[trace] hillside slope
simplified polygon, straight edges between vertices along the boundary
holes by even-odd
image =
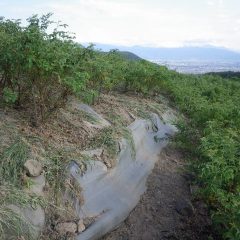
[[[5,108],[1,115],[0,135],[0,155],[6,160],[1,162],[1,170],[6,182],[14,185],[16,189],[22,189],[29,198],[25,205],[21,205],[21,198],[14,199],[14,209],[19,206],[20,216],[27,219],[34,227],[34,231],[26,224],[26,231],[20,233],[28,240],[32,235],[35,239],[38,233],[42,231],[42,239],[58,239],[65,236],[69,239],[80,234],[80,230],[69,230],[65,225],[71,222],[73,229],[75,222],[82,220],[86,235],[89,227],[99,218],[98,214],[91,219],[91,224],[88,223],[89,215],[80,216],[70,201],[79,202],[81,208],[90,201],[85,194],[87,186],[82,178],[79,184],[67,170],[73,163],[77,165],[81,174],[87,178],[87,172],[92,171],[95,163],[106,170],[105,174],[116,171],[117,159],[119,152],[119,141],[124,137],[134,155],[139,151],[135,148],[131,131],[126,127],[138,119],[150,119],[152,112],[161,116],[171,110],[159,97],[157,102],[135,96],[117,95],[103,95],[98,104],[93,107],[101,116],[97,114],[86,105],[81,104],[76,98],[70,98],[66,106],[57,111],[49,120],[37,128],[31,126],[22,113],[12,109]],[[13,236],[18,236],[18,232],[12,231],[10,224],[2,234],[3,239],[8,239]],[[7,198],[1,208],[6,211],[10,202]],[[28,206],[34,197],[37,209]],[[5,221],[8,225],[14,216],[12,212]],[[102,170],[97,168],[97,174],[102,174]],[[125,186],[119,183],[119,190]],[[132,160],[135,168],[137,160]],[[143,179],[147,179],[143,171]],[[118,178],[114,177],[112,183]],[[119,209],[115,204],[113,208]],[[101,196],[95,199],[101,200]],[[140,196],[136,196],[136,202]],[[99,205],[100,209],[105,206]],[[108,190],[111,189],[109,183]],[[151,138],[152,143],[155,139]],[[8,164],[9,159],[12,163]],[[128,163],[129,169],[131,164]],[[100,232],[96,233],[100,236]]]
[[[133,60],[137,61],[143,59],[141,58],[135,54],[131,52],[125,51],[119,51],[120,55],[124,57],[129,60]]]

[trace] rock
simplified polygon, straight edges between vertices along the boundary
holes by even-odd
[[[78,224],[78,233],[79,233],[83,232],[86,228],[84,224],[82,219],[79,220],[77,226]]]
[[[97,121],[93,124],[86,121],[83,122],[88,123],[88,126],[91,127],[98,129],[102,129],[111,125],[108,121],[103,118],[103,117],[90,107],[89,106],[85,104],[73,103],[75,108],[78,110],[79,110],[83,111],[87,113],[95,119]]]
[[[27,172],[27,174],[31,177],[36,177],[40,175],[41,175],[42,171],[42,167],[41,163],[37,162],[39,161],[33,160],[29,160],[25,162],[24,167]]]
[[[14,205],[9,205],[8,207],[22,218],[26,220],[26,222],[30,223],[32,228],[32,234],[34,235],[34,239],[38,239],[38,237],[43,229],[45,225],[45,213],[42,207],[38,206],[37,207],[33,209],[31,206],[24,208]],[[9,236],[15,236],[15,232],[11,229],[12,231],[13,232],[9,233]],[[28,227],[26,223],[26,225],[22,226],[23,229]]]
[[[187,216],[189,217],[193,215],[194,211],[194,209],[190,201],[185,199],[181,199],[177,201],[175,207],[176,211],[183,216]]]
[[[36,177],[32,177],[31,179],[32,183],[29,188],[28,190],[33,193],[34,193],[39,196],[44,196],[44,192],[45,182],[46,184],[45,178],[43,174],[39,175],[41,176]]]
[[[65,222],[61,223],[58,223],[56,226],[56,231],[61,235],[63,235],[67,233],[76,233],[78,231],[78,227],[76,223],[74,222]]]
[[[45,213],[42,207],[38,206],[34,209],[31,208],[31,207],[23,209],[24,216],[36,227],[40,230],[41,228],[42,230],[45,224]]]

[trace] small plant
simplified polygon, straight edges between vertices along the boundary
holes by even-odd
[[[14,142],[14,143],[4,150],[2,154],[0,156],[0,177],[1,181],[7,181],[17,186],[21,185],[21,181],[20,180],[22,173],[24,164],[27,159],[29,151],[27,144],[25,143],[23,139],[19,138]]]
[[[15,237],[23,237],[27,240],[34,240],[33,227],[29,222],[22,214],[15,211],[13,205],[17,207],[23,208],[30,207],[34,208],[38,205],[45,206],[45,202],[40,198],[36,196],[30,196],[25,192],[13,186],[8,184],[3,183],[0,186],[0,235],[3,239],[7,239],[9,233],[11,233],[11,236],[15,235]]]
[[[3,100],[7,103],[12,104],[16,102],[17,98],[18,98],[17,93],[13,92],[10,88],[4,88],[3,93]]]
[[[68,167],[72,159],[69,158],[67,153],[61,150],[56,150],[58,149],[51,148],[48,152],[46,158],[48,159],[45,164],[45,175],[48,182],[51,190],[50,193],[52,203],[56,208],[62,207],[63,203],[63,195],[66,191],[70,192],[78,198],[81,198],[81,186],[75,182],[75,180],[71,178],[69,178],[68,171]]]
[[[104,148],[107,152],[108,153],[110,158],[115,158],[118,151],[116,137],[116,133],[114,127],[109,127],[103,129],[92,138],[89,142],[89,146],[92,148]]]
[[[98,123],[98,119],[97,119],[92,115],[87,112],[83,111],[81,111],[81,113],[80,113],[82,118],[91,123],[94,124]]]
[[[95,90],[91,89],[85,89],[87,90],[80,92],[82,93],[77,93],[81,96],[80,97],[83,101],[84,102],[90,105],[93,105],[95,102],[97,98],[98,94]]]
[[[123,138],[125,138],[128,142],[130,146],[132,155],[132,158],[135,159],[136,157],[136,150],[134,140],[132,135],[131,130],[127,129],[129,128],[122,127],[121,130],[120,130],[123,136]]]

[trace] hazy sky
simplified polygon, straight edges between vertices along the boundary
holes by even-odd
[[[69,25],[69,30],[76,33],[76,39],[80,42],[95,42],[112,44],[129,45],[166,46],[166,47],[192,45],[209,45],[222,46],[240,51],[240,0],[39,0],[0,0],[0,15],[10,18],[20,18],[24,19],[35,13],[41,14],[50,12],[54,12],[54,19],[61,20]]]

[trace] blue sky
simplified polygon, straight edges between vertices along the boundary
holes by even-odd
[[[128,45],[162,46],[167,47],[190,46],[197,46],[208,45],[221,46],[240,51],[240,0],[47,0],[38,1],[34,0],[0,0],[0,15],[9,18],[25,19],[33,14],[44,14],[53,11],[55,20],[60,20],[69,25],[69,30],[76,33],[76,40],[80,42],[95,42],[111,44]]]

